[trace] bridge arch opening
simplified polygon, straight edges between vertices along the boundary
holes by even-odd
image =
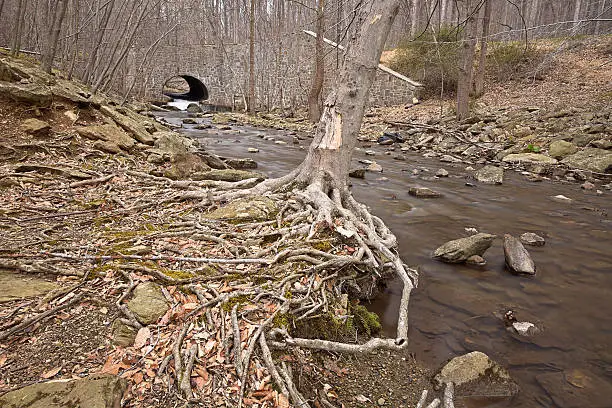
[[[162,94],[171,98],[197,102],[208,99],[209,95],[207,88],[201,80],[191,75],[182,74],[171,77],[165,81],[162,87]]]

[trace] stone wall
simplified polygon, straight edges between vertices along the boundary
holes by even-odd
[[[244,96],[248,89],[248,44],[204,44],[196,46],[182,47],[167,46],[158,48],[149,78],[140,84],[140,93],[153,98],[160,98],[163,83],[173,75],[186,74],[200,78],[209,90],[209,103],[217,105],[242,107]],[[258,109],[292,108],[306,106],[314,64],[314,38],[301,33],[282,40],[280,44],[256,44],[256,92]],[[375,106],[387,106],[411,103],[413,97],[418,95],[419,87],[406,78],[390,70],[379,69],[376,79],[372,87],[369,104]],[[343,52],[331,46],[326,46],[326,78],[322,95],[326,97],[335,79],[336,67],[342,64]],[[132,58],[140,58],[137,52]]]

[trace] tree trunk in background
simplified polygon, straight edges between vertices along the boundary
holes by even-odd
[[[580,25],[581,24],[577,21],[580,19],[582,4],[582,0],[576,0],[575,3],[573,19],[575,21],[573,29],[574,31],[573,33],[574,35],[578,33],[577,31]]]
[[[476,16],[478,12],[472,9],[472,0],[464,0],[464,14],[466,21],[462,39],[459,72],[457,86],[457,120],[463,120],[469,116],[469,104],[472,79],[472,75],[474,59],[475,43],[477,24],[477,20]]]
[[[255,114],[255,44],[255,0],[250,0],[249,34],[249,90],[247,106],[249,114]]]
[[[21,47],[21,40],[23,28],[25,18],[25,13],[27,4],[27,0],[19,0],[18,5],[16,19],[16,24],[15,24],[12,36],[11,55],[15,56],[18,54]]]
[[[53,20],[51,24],[49,36],[42,59],[42,68],[46,73],[51,73],[52,68],[57,49],[57,46],[61,29],[66,12],[68,0],[58,0],[56,3],[53,15]]]
[[[0,18],[1,18],[4,5],[5,1],[6,0],[0,0]]]
[[[482,35],[480,39],[480,46],[481,44],[478,68],[474,83],[474,96],[477,97],[481,96],[484,92],[484,85],[486,65],[486,57],[491,14],[493,0],[485,0],[485,5],[482,27]]]
[[[324,19],[324,0],[318,0],[317,11],[317,24],[316,33],[317,35],[315,47],[315,67],[312,84],[308,100],[308,116],[310,121],[314,123],[318,121],[321,115],[321,103],[320,96],[324,81],[324,40]]]

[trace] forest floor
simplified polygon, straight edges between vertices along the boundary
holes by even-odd
[[[324,231],[310,239],[282,235],[294,227],[298,231],[308,220],[291,211],[291,201],[284,207],[261,198],[247,209],[237,206],[232,217],[221,204],[210,200],[209,193],[252,185],[254,173],[237,173],[210,157],[195,160],[188,142],[167,136],[182,151],[177,155],[158,143],[153,146],[137,143],[129,148],[120,148],[81,130],[110,123],[106,115],[66,100],[42,108],[4,98],[0,100],[0,382],[0,394],[51,379],[81,378],[104,372],[128,380],[124,407],[189,406],[184,396],[190,392],[199,400],[190,406],[236,406],[239,393],[244,392],[244,406],[289,406],[274,384],[264,353],[255,348],[254,334],[262,327],[288,328],[293,334],[312,335],[312,325],[303,325],[300,318],[321,315],[315,336],[331,340],[364,339],[376,329],[376,324],[359,303],[341,296],[343,280],[325,270],[325,265],[355,251],[355,243]],[[415,361],[408,351],[378,351],[368,356],[313,351],[298,348],[274,351],[272,356],[301,392],[316,407],[329,406],[360,407],[414,407],[423,389],[431,389],[432,371]],[[534,106],[552,111],[573,109],[594,112],[611,102],[610,56],[598,50],[602,45],[585,44],[572,53],[564,53],[543,80],[490,85],[488,93],[477,102],[477,110]],[[430,100],[414,106],[371,109],[366,117],[363,138],[375,139],[384,131],[393,129],[389,122],[426,122],[448,116],[450,102]],[[230,119],[307,133],[311,127],[299,119],[283,119],[274,115],[262,115],[257,119],[232,114]],[[294,307],[296,315],[290,318],[284,307],[294,299],[305,299]],[[24,126],[24,122],[34,118],[45,122],[48,127]],[[166,132],[149,118],[140,117],[144,126],[153,126],[157,132]],[[254,262],[213,262],[209,259],[250,259]],[[347,317],[342,324],[324,317],[328,314]],[[183,173],[202,174],[198,180],[181,178]],[[151,307],[143,311],[133,304],[142,301]],[[237,367],[237,360],[246,360],[247,371]],[[182,374],[191,380],[181,386]]]

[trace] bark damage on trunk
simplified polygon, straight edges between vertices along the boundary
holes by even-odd
[[[404,285],[398,320],[396,339],[372,339],[364,344],[350,344],[319,340],[291,338],[287,333],[275,332],[271,344],[278,347],[297,346],[335,351],[356,352],[368,352],[379,348],[396,349],[407,347],[408,319],[408,304],[411,291],[417,283],[418,275],[416,271],[407,267],[396,252],[397,240],[381,219],[371,214],[367,207],[354,199],[348,187],[348,176],[351,157],[357,141],[370,88],[374,79],[382,50],[400,4],[400,0],[385,0],[372,2],[363,2],[356,10],[355,23],[357,27],[350,42],[345,60],[334,89],[326,99],[321,117],[307,155],[303,162],[292,172],[280,178],[267,180],[250,189],[223,193],[215,198],[221,201],[227,201],[251,195],[267,195],[287,202],[300,203],[293,206],[291,211],[282,210],[278,221],[289,220],[295,224],[296,217],[303,218],[308,222],[308,239],[324,232],[339,235],[356,243],[356,252],[336,262],[338,267],[357,266],[362,270],[366,269],[374,276],[380,276],[383,270],[391,270],[402,279]],[[292,231],[303,230],[295,227]]]

